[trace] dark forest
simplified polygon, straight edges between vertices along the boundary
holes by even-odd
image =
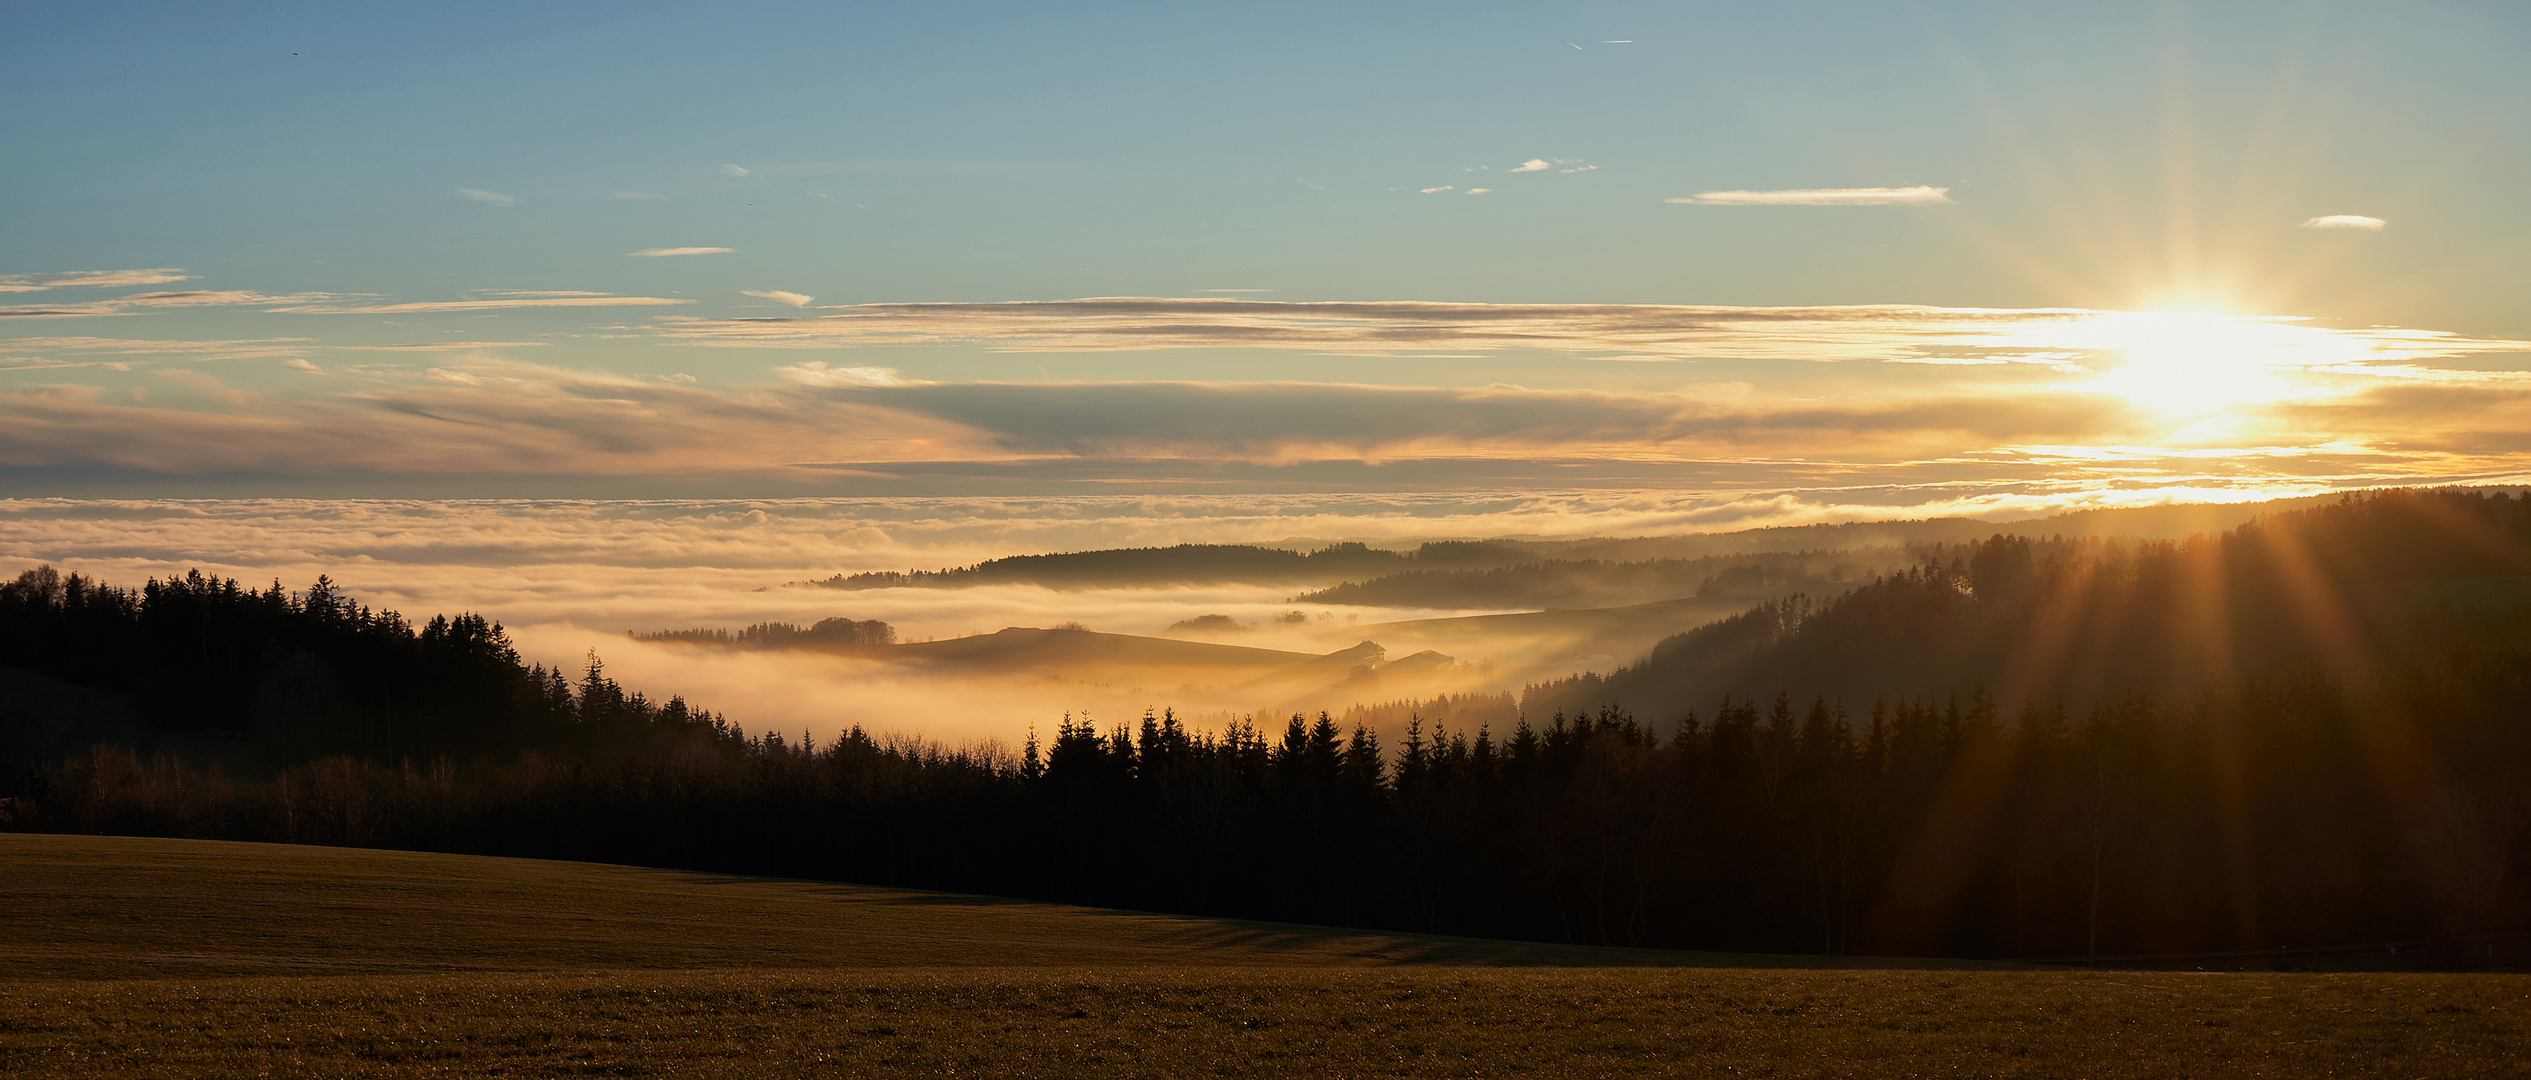
[[[1104,729],[1064,718],[1014,752],[851,731],[828,743],[749,736],[709,711],[617,686],[594,653],[577,673],[523,665],[499,626],[473,614],[412,622],[358,605],[324,581],[301,593],[192,575],[125,590],[39,568],[0,586],[0,765],[11,828],[411,847],[923,886],[1146,909],[1585,943],[1757,951],[2058,958],[2434,941],[2447,948],[2531,929],[2520,872],[2531,858],[2531,610],[2515,587],[2531,569],[2531,504],[2501,494],[2402,492],[2355,498],[2171,545],[2017,537],[1922,549],[1920,564],[1827,601],[1782,600],[1669,640],[1635,667],[1531,688],[1509,730],[1414,720],[1400,738],[1320,715],[1194,731],[1165,711]]]

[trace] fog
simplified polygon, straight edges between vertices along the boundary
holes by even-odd
[[[956,741],[1049,732],[1068,711],[1107,723],[1165,707],[1215,719],[1480,691],[1517,691],[1525,682],[1630,662],[1661,635],[1737,608],[1685,608],[1618,625],[1536,615],[1436,624],[1489,611],[1291,604],[1291,596],[1331,582],[1062,590],[1026,585],[845,591],[792,584],[852,571],[950,568],[1010,554],[1196,542],[1316,544],[1346,539],[1405,548],[1428,539],[1648,534],[1860,517],[1849,507],[1792,499],[1630,493],[1581,495],[815,500],[726,502],[165,500],[159,501],[0,500],[0,573],[47,563],[127,587],[192,569],[300,590],[325,573],[362,603],[413,617],[473,610],[505,624],[528,660],[577,672],[596,649],[620,683],[661,699],[677,694],[755,731],[809,732],[821,740],[850,725]],[[891,663],[819,653],[744,652],[632,642],[628,632],[848,618],[889,622],[905,643],[1071,624],[1107,634],[1154,636],[1198,615],[1221,615],[1239,627],[1178,638],[1315,656],[1376,642],[1381,658],[1267,679],[1268,671],[1161,662],[1093,665]]]

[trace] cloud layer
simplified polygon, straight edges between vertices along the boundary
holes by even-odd
[[[1534,350],[1625,360],[1677,360],[1716,357],[1825,362],[1959,360],[2056,364],[2083,353],[2121,347],[2124,314],[2080,309],[1979,309],[1897,305],[1822,307],[1477,304],[1426,302],[1294,302],[1222,298],[1127,298],[1052,301],[843,305],[819,309],[823,314],[725,319],[667,316],[657,320],[662,335],[679,343],[751,347],[808,348],[965,344],[1012,352],[1103,352],[1172,349],[1269,349],[1371,355],[1488,350]],[[2344,342],[2346,355],[2366,359],[2407,359],[2527,348],[2522,343],[2391,328],[2340,331],[2269,319],[2306,337]]]

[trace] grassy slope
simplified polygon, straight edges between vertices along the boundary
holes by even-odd
[[[1603,966],[1726,961],[1730,958],[1390,934],[1116,911],[954,894],[565,862],[396,851],[143,838],[0,834],[0,978],[102,979],[294,974],[768,967],[1047,966],[1118,965],[1311,966],[1417,963]]]
[[[1569,949],[1137,914],[904,891],[597,866],[422,854],[141,839],[0,835],[0,1076],[914,1075],[1748,1075],[1827,1076],[2522,1075],[2516,1056],[2531,1042],[2531,977],[2439,975],[2228,975],[1980,970],[1759,969],[1760,958]]]

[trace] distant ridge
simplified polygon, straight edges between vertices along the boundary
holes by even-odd
[[[1237,581],[1335,580],[1350,575],[1387,572],[1414,565],[1456,567],[1505,564],[1528,556],[1521,549],[1495,544],[1450,541],[1425,544],[1410,553],[1375,548],[1359,543],[1339,543],[1308,552],[1258,545],[1182,544],[1167,547],[1110,549],[1005,557],[954,569],[863,572],[791,584],[845,590],[912,587],[951,588],[993,584],[1031,584],[1062,588]]]

